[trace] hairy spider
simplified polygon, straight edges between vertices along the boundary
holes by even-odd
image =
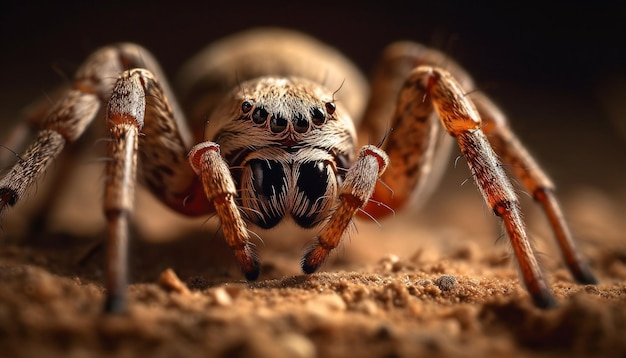
[[[442,128],[455,138],[489,207],[502,218],[522,274],[523,281],[537,307],[551,307],[556,303],[534,255],[523,223],[516,194],[499,160],[503,161],[546,212],[567,266],[577,281],[588,284],[597,282],[581,254],[577,251],[556,199],[553,185],[508,127],[504,116],[483,93],[467,93],[474,85],[463,69],[441,53],[410,42],[393,43],[384,52],[372,80],[369,103],[366,81],[357,69],[337,51],[305,35],[281,29],[256,29],[218,41],[190,60],[181,72],[180,107],[157,63],[146,49],[134,44],[123,43],[105,47],[92,54],[77,71],[71,88],[62,90],[59,100],[43,115],[34,115],[28,122],[37,126],[36,137],[0,182],[0,211],[18,202],[69,142],[76,141],[93,121],[103,103],[110,137],[103,206],[107,221],[106,310],[113,313],[124,309],[127,275],[128,220],[133,211],[138,167],[141,180],[157,198],[175,211],[192,216],[218,214],[222,232],[247,280],[257,279],[261,267],[249,239],[253,227],[272,228],[285,218],[303,228],[319,228],[315,243],[305,254],[301,264],[304,273],[313,273],[340,242],[357,212],[362,210],[377,218],[411,204],[430,187],[452,142],[439,134]],[[20,139],[9,135],[6,147],[18,147]],[[380,146],[365,144],[368,139],[386,137]]]

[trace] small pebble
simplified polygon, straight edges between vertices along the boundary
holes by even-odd
[[[586,292],[592,294],[599,295],[600,293],[599,289],[594,285],[585,285],[584,288]]]
[[[208,293],[212,300],[215,305],[224,307],[232,305],[233,301],[232,297],[224,287],[217,287],[217,288],[209,290]]]
[[[159,278],[159,285],[164,289],[168,291],[175,292],[185,295],[191,294],[191,292],[184,283],[180,280],[176,274],[172,269],[169,268],[162,272]]]
[[[444,274],[445,275],[442,275],[434,281],[435,285],[442,291],[447,291],[451,289],[456,285],[458,284],[456,277],[452,275],[448,275]]]

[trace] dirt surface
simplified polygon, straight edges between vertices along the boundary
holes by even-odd
[[[101,313],[103,298],[102,275],[103,248],[98,239],[78,239],[90,228],[100,226],[88,221],[82,230],[73,214],[85,216],[85,206],[79,213],[59,212],[69,227],[48,225],[46,233],[18,242],[10,239],[19,220],[8,220],[4,227],[9,237],[0,245],[0,348],[3,357],[84,357],[115,356],[126,357],[239,356],[243,357],[448,356],[623,356],[626,352],[626,249],[623,239],[625,191],[609,196],[594,188],[576,189],[566,195],[563,201],[577,238],[601,283],[595,287],[574,284],[551,244],[551,235],[541,214],[529,203],[524,203],[532,234],[560,306],[545,312],[534,307],[518,280],[518,272],[507,257],[508,250],[500,229],[474,189],[456,186],[447,194],[439,194],[423,213],[404,213],[378,224],[361,220],[354,231],[318,274],[300,275],[297,263],[308,241],[268,239],[258,244],[264,264],[261,279],[253,283],[244,282],[221,239],[213,234],[211,221],[187,222],[158,207],[145,195],[140,196],[138,224],[131,263],[133,282],[129,290],[129,312],[120,316],[106,316]],[[157,242],[139,238],[158,238]]]

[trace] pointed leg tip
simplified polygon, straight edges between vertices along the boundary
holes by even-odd
[[[315,272],[322,264],[325,260],[329,252],[329,251],[318,245],[313,245],[305,254],[301,262],[301,267],[302,271],[306,274],[311,274]]]
[[[573,273],[573,275],[575,279],[579,284],[588,285],[595,285],[599,283],[599,282],[595,276],[591,271],[591,270],[587,268],[579,270]]]
[[[550,292],[546,292],[546,293],[539,294],[537,295],[533,295],[533,301],[535,306],[541,309],[546,309],[544,310],[555,308],[558,306],[557,300],[554,297]]]
[[[305,259],[302,260],[301,267],[302,271],[306,274],[311,274],[315,272],[319,267],[319,265],[310,264],[306,258],[305,256]]]
[[[107,296],[104,306],[104,313],[108,315],[112,315],[121,314],[126,311],[126,301],[125,297],[121,296]]]
[[[249,281],[254,281],[258,279],[260,275],[260,261],[257,255],[249,243],[242,249],[235,250],[235,257],[239,265],[241,271],[245,277]]]
[[[246,269],[243,273],[247,281],[255,281],[259,278],[260,274],[260,263],[256,261],[254,267]]]

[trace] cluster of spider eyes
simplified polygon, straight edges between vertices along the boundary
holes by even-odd
[[[252,114],[249,116],[255,124],[265,124],[269,117],[270,130],[275,133],[283,132],[288,127],[288,120],[279,115],[269,113],[266,109],[261,106],[255,107],[252,101],[245,100],[241,106],[242,113],[247,116],[248,116],[252,110]],[[325,111],[316,107],[311,108],[310,115],[314,126],[322,126],[326,121],[328,115],[332,115],[336,109],[336,105],[332,102],[325,102]],[[294,130],[299,133],[306,133],[309,129],[309,121],[303,113],[297,113],[293,119],[292,118]]]

